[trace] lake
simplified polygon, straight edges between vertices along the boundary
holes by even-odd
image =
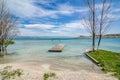
[[[57,63],[59,61],[62,65],[62,63],[66,64],[70,64],[74,65],[83,64],[83,66],[87,64],[91,64],[90,59],[89,61],[87,57],[86,57],[84,53],[86,49],[90,49],[91,47],[91,39],[66,39],[62,38],[64,39],[45,39],[47,40],[42,39],[21,40],[15,40],[15,44],[8,47],[8,53],[10,54],[1,58],[0,59],[0,63],[7,63],[21,61],[28,61],[28,62],[37,60],[48,61],[48,62],[51,61],[51,63]],[[103,38],[100,46],[100,49],[103,49],[116,52],[120,52],[120,38],[104,38],[104,40]],[[58,45],[56,44],[64,44],[65,46],[62,52],[49,52],[47,51],[55,45]]]

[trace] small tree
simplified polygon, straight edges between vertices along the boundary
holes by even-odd
[[[9,42],[16,36],[18,32],[18,28],[16,26],[16,21],[9,12],[9,11],[5,2],[5,0],[0,0],[0,51],[3,52],[5,51],[3,50],[7,50],[6,49],[9,44],[6,45],[6,41]]]
[[[97,49],[99,49],[99,48],[101,41],[102,36],[107,32],[109,28],[111,23],[112,23],[112,19],[111,19],[108,17],[110,13],[111,3],[111,2],[108,3],[109,0],[101,0],[102,4],[100,8],[101,8],[100,12],[99,16],[100,14],[100,17],[98,23],[99,21],[98,26],[99,26],[98,35],[98,45]]]
[[[86,29],[87,27],[88,32],[91,34],[92,38],[92,50],[95,51],[95,42],[96,28],[96,21],[95,8],[95,1],[97,0],[86,0],[86,3],[88,7],[88,12],[86,17],[84,17],[84,21],[83,24]]]
[[[108,17],[110,13],[111,1],[109,4],[108,1],[110,0],[99,0],[100,4],[98,5],[100,5],[98,8],[97,4],[97,0],[85,0],[88,7],[88,11],[87,16],[84,17],[84,21],[83,24],[87,30],[92,36],[92,48],[93,52],[95,49],[95,39],[97,34],[98,38],[98,42],[97,49],[99,48],[102,36],[103,35],[106,33],[110,26],[112,20]]]

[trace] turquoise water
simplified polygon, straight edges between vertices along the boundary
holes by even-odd
[[[8,51],[9,55],[5,56],[2,58],[0,58],[0,63],[5,63],[17,61],[24,60],[52,60],[53,62],[55,61],[59,61],[73,64],[74,62],[74,64],[83,63],[87,63],[90,61],[87,61],[87,57],[84,55],[84,51],[87,49],[91,48],[91,39],[70,39],[64,40],[66,39],[60,40],[61,39],[57,40],[15,40],[15,43],[17,43],[8,47]],[[103,49],[104,49],[116,52],[120,52],[120,38],[110,38],[108,39],[102,39],[102,40],[100,48]],[[65,46],[63,50],[63,52],[49,52],[47,51],[55,45],[60,43],[60,44],[64,44]]]

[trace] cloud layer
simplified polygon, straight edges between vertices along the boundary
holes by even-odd
[[[50,36],[48,35],[57,36],[77,36],[81,34],[89,34],[85,32],[85,29],[82,24],[82,15],[86,14],[88,10],[86,6],[81,6],[82,3],[78,6],[77,7],[75,3],[72,3],[68,1],[61,3],[62,2],[57,2],[57,0],[7,0],[7,3],[11,13],[18,18],[19,21],[18,21],[20,25],[19,24],[21,35],[24,36]],[[120,20],[120,14],[119,16],[120,8],[118,5],[117,7],[113,7],[112,11],[111,12],[108,16],[110,19]],[[99,9],[101,8],[101,4],[96,4],[97,8]],[[114,3],[113,5],[115,5]]]
[[[7,1],[8,3],[8,7],[9,7],[11,12],[15,12],[13,14],[19,17],[23,18],[27,18],[40,17],[48,17],[55,18],[60,17],[57,15],[64,15],[68,16],[73,14],[74,13],[78,12],[82,12],[86,10],[87,9],[77,8],[79,7],[74,7],[66,3],[62,4],[59,4],[55,6],[50,5],[50,3],[54,2],[55,1],[41,0],[9,0]],[[52,8],[52,10],[47,8],[45,8],[41,5],[48,6],[50,8]],[[39,4],[36,4],[37,3]]]

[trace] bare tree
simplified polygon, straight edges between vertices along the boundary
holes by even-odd
[[[96,29],[96,20],[95,9],[95,5],[96,7],[95,2],[97,0],[86,0],[86,3],[88,7],[88,12],[86,17],[84,17],[84,21],[83,24],[87,29],[90,34],[91,34],[92,38],[92,50],[95,51],[95,39],[96,31],[95,33]]]
[[[86,28],[88,32],[92,35],[92,49],[94,52],[95,48],[95,39],[97,35],[98,37],[98,42],[97,49],[99,48],[102,36],[103,35],[108,31],[110,26],[111,20],[109,17],[110,11],[111,3],[108,3],[108,0],[100,0],[98,1],[102,3],[99,3],[99,5],[97,5],[97,0],[85,0],[88,7],[88,11],[87,16],[86,16],[83,18],[84,20],[83,24]]]
[[[6,44],[5,44],[7,40],[9,42],[11,40],[17,35],[18,29],[16,25],[16,20],[12,18],[12,16],[9,12],[9,10],[5,2],[5,0],[0,0],[0,51],[2,51],[2,52],[7,48],[8,44],[7,43],[7,47]]]
[[[99,13],[100,16],[99,21],[98,25],[99,24],[98,38],[98,45],[97,49],[99,49],[99,48],[101,41],[102,36],[108,31],[111,24],[112,20],[108,17],[110,13],[111,3],[112,2],[107,2],[110,0],[101,0],[102,4],[100,8],[100,15]]]

